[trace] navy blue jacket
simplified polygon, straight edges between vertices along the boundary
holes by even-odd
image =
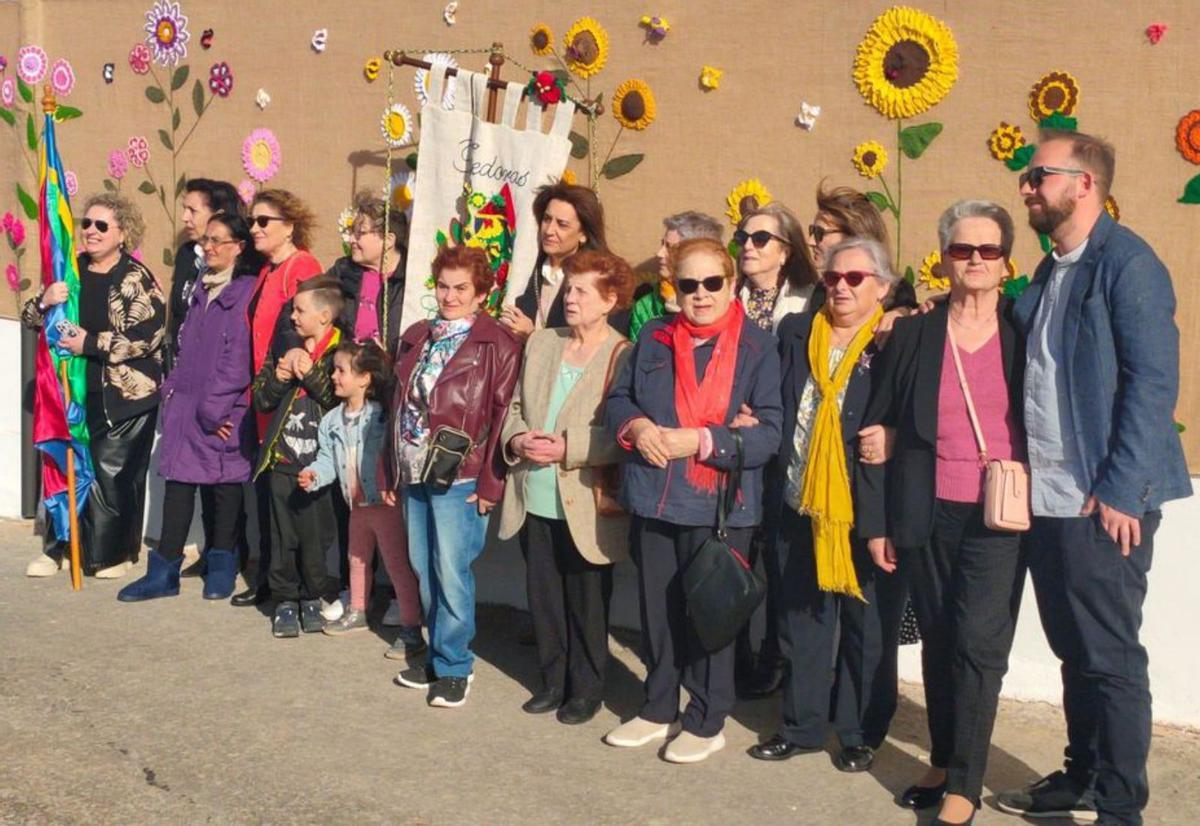
[[[745,319],[740,336],[733,385],[726,421],[732,421],[742,403],[750,407],[760,424],[742,429],[744,460],[739,502],[728,522],[731,528],[757,526],[762,519],[763,469],[774,457],[780,446],[781,413],[779,360],[774,336]],[[662,427],[680,427],[674,401],[674,362],[665,322],[657,319],[643,326],[630,358],[614,381],[606,403],[605,422],[614,436],[632,419],[645,416]],[[718,499],[686,483],[686,459],[671,460],[665,469],[652,466],[634,449],[622,468],[620,502],[630,513],[683,526],[714,526]],[[736,459],[730,427],[709,426],[713,439],[713,453],[705,462],[715,468],[730,470]],[[713,343],[697,347],[694,354],[699,380],[711,358]]]
[[[1179,332],[1174,320],[1176,302],[1168,270],[1144,240],[1103,213],[1091,232],[1085,253],[1075,267],[1063,325],[1065,364],[1073,421],[1063,434],[1074,438],[1095,498],[1119,511],[1137,516],[1160,507],[1164,502],[1192,495],[1192,488],[1174,416],[1179,386]],[[1040,264],[1028,289],[1014,305],[1014,318],[1019,331],[1028,338],[1054,262],[1049,254]]]

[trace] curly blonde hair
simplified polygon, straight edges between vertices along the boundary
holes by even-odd
[[[255,204],[264,203],[274,208],[293,227],[292,242],[299,249],[310,250],[316,221],[315,213],[300,198],[289,191],[281,189],[268,189],[257,193],[251,205],[251,210]]]
[[[145,222],[139,208],[130,200],[116,193],[104,192],[91,195],[84,203],[83,215],[94,206],[104,207],[111,211],[118,226],[124,232],[125,238],[123,245],[127,251],[133,251],[140,246],[145,235]]]

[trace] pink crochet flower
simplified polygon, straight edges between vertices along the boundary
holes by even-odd
[[[14,219],[10,227],[6,228],[12,246],[15,248],[21,246],[24,242],[26,238],[26,231],[23,223],[19,219]]]
[[[250,179],[244,179],[237,185],[237,192],[242,201],[248,206],[252,203],[257,191],[255,184]]]
[[[214,94],[223,98],[228,97],[233,87],[233,77],[230,68],[226,62],[220,62],[213,65],[210,70],[209,87]]]
[[[19,49],[18,54],[17,71],[20,78],[27,83],[32,85],[38,83],[45,77],[48,67],[48,59],[44,50],[36,45],[28,45]]]
[[[121,180],[126,174],[128,170],[128,161],[125,153],[120,150],[113,150],[109,155],[107,169],[109,176],[115,180]]]
[[[0,100],[5,108],[10,108],[14,105],[16,96],[16,88],[15,81],[11,78],[5,78],[0,85]]]
[[[243,167],[249,177],[260,183],[265,183],[277,173],[281,164],[281,150],[277,139],[270,129],[260,128],[255,130],[243,141],[242,156]]]
[[[10,212],[6,212],[1,219],[0,217],[0,230],[6,233],[10,230],[15,220],[15,216]]]
[[[152,55],[149,49],[144,43],[137,43],[131,50],[128,57],[129,64],[134,73],[140,75],[144,75],[149,72]]]
[[[1147,27],[1146,34],[1149,40],[1152,45],[1157,45],[1165,34],[1167,30],[1167,25],[1160,23],[1153,23]]]
[[[126,153],[130,164],[138,168],[144,168],[148,162],[149,156],[149,147],[147,139],[142,136],[134,136],[129,139],[128,145]]]
[[[78,180],[76,174],[72,171],[66,171],[65,176],[65,185],[68,195],[75,196],[78,192]]]
[[[5,270],[5,274],[8,285],[14,292],[20,292],[20,272],[14,264],[9,264]]]
[[[54,90],[60,97],[69,95],[74,88],[76,81],[76,76],[70,63],[65,58],[59,58],[53,65],[50,71],[50,81]]]

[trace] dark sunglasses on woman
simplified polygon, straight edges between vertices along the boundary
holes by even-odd
[[[287,220],[281,217],[275,216],[259,215],[251,219],[252,223],[264,229],[273,221],[282,221]]]
[[[738,229],[733,235],[733,240],[738,246],[743,248],[747,245],[747,241],[752,242],[754,247],[760,249],[764,247],[773,239],[781,243],[790,245],[787,240],[766,230],[758,230],[748,234],[745,230]]]
[[[699,279],[677,279],[677,287],[680,293],[687,295],[695,294],[702,284],[706,292],[711,293],[717,293],[723,288],[726,278],[722,275],[714,275]]]
[[[827,289],[831,290],[835,288],[840,280],[844,280],[850,288],[856,288],[861,285],[864,280],[869,277],[873,277],[875,273],[867,271],[851,271],[841,272],[833,270],[825,270],[822,275],[822,279]]]
[[[825,237],[832,234],[846,234],[845,230],[838,227],[829,228],[820,226],[812,223],[808,228],[808,232],[814,244],[821,244]]]
[[[954,260],[965,261],[970,260],[977,251],[982,260],[994,261],[1003,257],[1004,251],[1001,246],[993,244],[974,245],[963,243],[951,243],[946,250],[947,257]]]
[[[108,232],[110,224],[104,220],[94,220],[86,217],[81,220],[80,225],[83,230],[87,230],[94,226],[99,233],[104,234]]]

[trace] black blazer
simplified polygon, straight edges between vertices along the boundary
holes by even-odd
[[[855,481],[856,516],[859,535],[866,538],[889,536],[897,547],[912,548],[923,546],[931,537],[936,484],[936,454],[938,402],[949,318],[948,302],[939,303],[930,313],[898,320],[878,363],[879,370],[863,425],[882,424],[897,430],[893,458],[887,465],[861,465]],[[1003,367],[1011,408],[1018,429],[1022,424],[1025,346],[1013,323],[1011,302],[1001,298],[999,310],[999,330]]]
[[[777,331],[781,360],[783,419],[781,448],[776,459],[769,467],[764,481],[765,499],[765,520],[768,527],[777,526],[782,509],[787,467],[791,460],[798,408],[806,384],[811,374],[808,356],[808,347],[814,315],[806,312],[789,314],[782,320]],[[841,421],[852,493],[855,489],[855,478],[862,466],[857,460],[857,435],[868,407],[879,352],[873,342],[868,346],[851,374],[841,408]]]

